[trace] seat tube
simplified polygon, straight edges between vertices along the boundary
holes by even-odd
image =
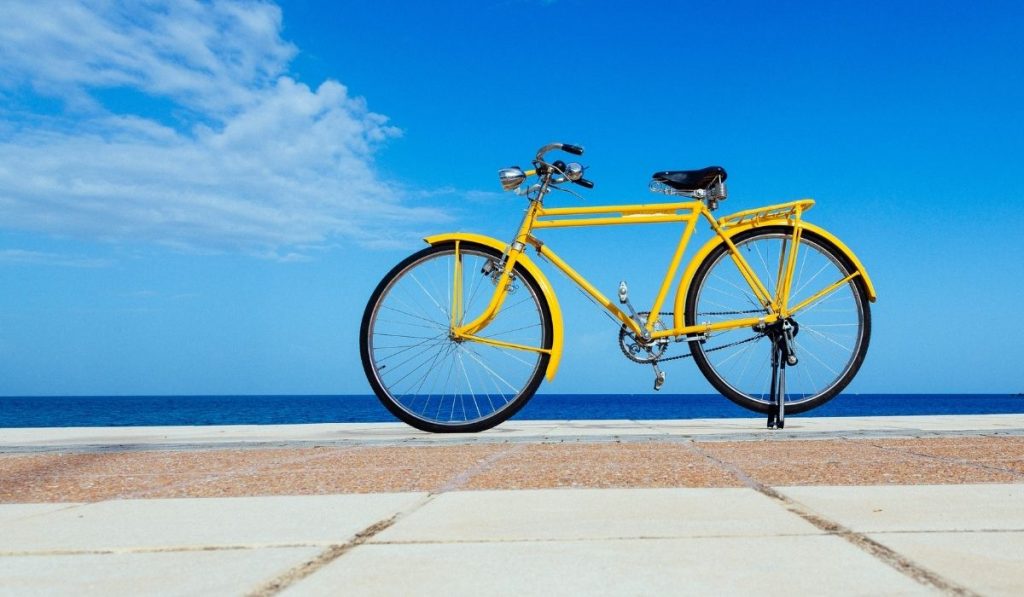
[[[659,318],[661,310],[677,271],[683,255],[696,226],[698,215],[695,211],[687,222],[674,254],[668,270],[653,304],[645,326],[647,332],[651,333],[655,331],[655,324]]]

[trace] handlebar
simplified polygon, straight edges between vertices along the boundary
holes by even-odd
[[[584,148],[578,145],[559,143],[551,143],[540,148],[537,153],[534,163],[537,167],[537,171],[542,171],[548,164],[543,159],[544,154],[550,151],[559,150],[575,155],[580,156],[584,153]],[[588,189],[594,189],[594,182],[581,178],[570,181]],[[556,160],[552,165],[560,172],[564,170],[565,164],[560,160]]]
[[[551,143],[542,147],[537,151],[536,158],[537,160],[542,161],[543,155],[549,151],[560,150],[579,156],[583,154],[584,150],[581,146],[559,143]]]

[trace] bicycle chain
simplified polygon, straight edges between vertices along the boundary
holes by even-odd
[[[692,357],[692,352],[680,355],[647,361],[641,361],[627,353],[620,341],[620,349],[629,360],[640,365],[677,360]],[[754,310],[714,312],[708,312],[698,313],[698,316],[715,316],[763,313],[764,309],[752,309]],[[710,349],[703,351],[708,353],[755,341],[765,336],[765,334],[759,334],[749,338],[737,341]],[[673,315],[672,311],[661,315]]]
[[[749,338],[713,348],[705,350],[704,353],[709,353],[735,346],[757,340],[765,336],[763,333]],[[692,352],[685,354],[659,359],[658,362],[671,361],[685,358],[689,358],[693,356]]]
[[[696,314],[698,317],[705,316],[711,316],[734,315],[744,314],[763,313],[761,314],[768,312],[764,309],[750,309],[752,310],[733,311],[711,312],[704,312]]]

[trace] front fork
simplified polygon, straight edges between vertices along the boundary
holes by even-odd
[[[478,274],[496,278],[495,289],[487,306],[480,315],[468,323],[463,323],[465,313],[462,312],[462,285],[461,256],[457,241],[455,260],[457,273],[453,282],[454,286],[453,295],[458,297],[458,307],[452,307],[452,320],[450,334],[455,339],[472,338],[491,323],[501,309],[513,281],[513,270],[516,260],[522,249],[509,251],[505,256],[504,263],[498,264],[502,271],[497,274],[492,261],[488,261],[483,270]]]
[[[464,313],[457,319],[453,316],[450,334],[452,338],[457,340],[466,339],[481,340],[476,334],[489,325],[500,311],[514,278],[513,271],[520,255],[525,251],[526,245],[523,241],[528,238],[541,204],[540,199],[531,201],[525,213],[516,236],[498,265],[501,269],[501,273],[497,275],[494,292],[487,306],[480,315],[468,323],[462,324]],[[532,348],[485,341],[485,343],[493,343],[507,347],[542,352],[546,351]],[[455,278],[456,291],[461,298],[461,274]],[[461,258],[458,241],[456,241],[456,263],[460,263]],[[541,198],[546,191],[549,180],[545,180],[540,193]],[[493,275],[493,271],[479,272],[484,275]]]

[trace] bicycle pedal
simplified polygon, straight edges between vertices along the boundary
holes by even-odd
[[[665,382],[666,376],[665,372],[661,371],[656,373],[656,377],[654,383],[654,390],[659,391]]]

